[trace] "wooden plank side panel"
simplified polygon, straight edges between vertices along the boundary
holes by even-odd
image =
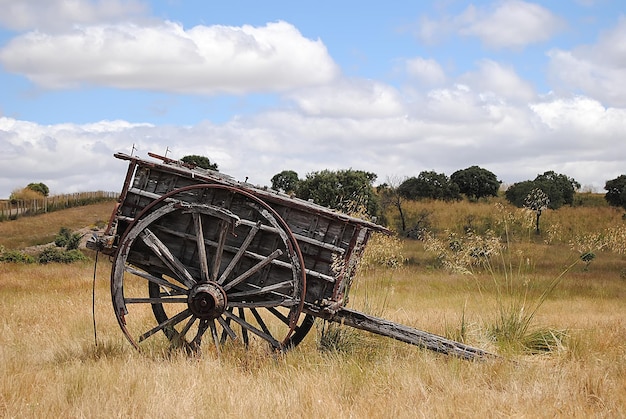
[[[363,227],[352,222],[345,217],[312,206],[295,205],[288,198],[282,199],[273,195],[265,201],[285,220],[294,234],[311,240],[299,240],[299,246],[302,252],[306,269],[347,282],[352,280],[352,270],[335,271],[334,266],[350,266],[356,263],[360,255],[363,240],[357,236],[362,233]],[[140,161],[132,183],[132,188],[121,205],[120,216],[132,219],[157,198],[173,190],[202,183],[207,183],[207,179],[194,178],[158,165],[142,165]],[[186,220],[169,219],[167,228],[178,233],[173,235],[166,240],[185,264],[189,264],[190,269],[200,271],[197,247],[191,239],[193,224]],[[255,211],[244,203],[238,202],[232,203],[228,194],[209,189],[195,189],[176,195],[177,199],[192,203],[221,206],[229,208],[246,218],[256,222]],[[321,276],[307,275],[307,303],[336,297],[336,291],[345,289],[345,284],[333,284]],[[276,248],[275,235],[259,232],[250,245],[250,252],[267,255]],[[226,242],[224,258],[221,262],[224,268],[237,253],[227,249],[235,249],[242,244],[247,232],[236,238],[229,237]],[[285,280],[285,269],[270,265],[259,277],[259,281],[279,282]],[[130,259],[147,266],[155,265],[154,269],[167,270],[149,255],[131,254]],[[215,231],[206,230],[206,237],[213,237]],[[210,256],[212,249],[208,248],[207,252]],[[287,260],[285,254],[281,258]]]

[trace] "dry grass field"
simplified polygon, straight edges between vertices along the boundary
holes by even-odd
[[[260,350],[246,351],[236,346],[225,348],[219,357],[208,347],[199,358],[159,351],[136,352],[126,341],[113,316],[109,293],[110,261],[100,258],[96,273],[95,313],[97,338],[92,325],[92,286],[94,263],[44,265],[0,263],[0,416],[20,418],[61,417],[111,418],[231,417],[378,418],[453,417],[626,418],[626,258],[616,251],[599,251],[588,266],[581,262],[572,267],[543,302],[532,320],[532,328],[560,331],[564,337],[548,351],[534,354],[495,342],[489,331],[498,323],[501,311],[516,307],[532,308],[543,290],[579,255],[568,243],[573,238],[624,223],[620,212],[607,208],[578,207],[546,212],[543,222],[546,229],[540,238],[518,233],[507,261],[513,269],[476,270],[471,274],[456,273],[443,269],[433,253],[426,251],[423,242],[405,241],[400,251],[409,261],[401,268],[372,267],[361,273],[355,281],[350,307],[499,353],[499,359],[471,362],[440,355],[382,337],[352,330],[342,330],[343,342],[339,351],[324,351],[319,348],[319,329],[314,328],[298,348],[279,356]],[[106,208],[86,207],[83,211],[53,222],[28,219],[17,229],[16,221],[0,223],[0,245],[10,248],[9,242],[25,246],[42,242],[32,226],[44,236],[54,235],[62,225],[77,229],[108,219],[113,204]],[[461,227],[471,218],[475,226],[488,222],[493,205],[460,203],[440,208],[432,205],[431,228],[440,232]],[[559,224],[562,235],[546,243],[548,227]],[[467,210],[477,212],[468,219]],[[418,214],[420,208],[408,209]]]

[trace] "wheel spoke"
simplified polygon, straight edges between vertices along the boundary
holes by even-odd
[[[162,278],[155,276],[143,271],[139,270],[127,265],[125,268],[126,272],[128,272],[132,274],[145,279],[149,281],[164,287],[171,289],[180,293],[181,294],[185,294],[189,291]]]
[[[196,349],[200,347],[203,335],[209,327],[209,321],[205,319],[201,319],[199,323],[198,328],[196,335],[192,341],[192,343],[191,341],[192,347]]]
[[[167,327],[173,326],[179,323],[184,320],[188,317],[192,315],[191,311],[189,309],[185,309],[185,310],[159,324],[155,327],[146,332],[139,337],[139,342],[141,342],[147,338],[151,336],[157,332]]]
[[[242,332],[242,336],[244,343],[244,344],[247,348],[249,343],[249,338],[247,329],[242,326],[241,328]],[[239,307],[238,309],[239,317],[243,320],[245,321],[245,311],[243,307]],[[232,315],[232,310],[231,313]]]
[[[279,311],[274,307],[267,307],[268,311],[272,313],[275,317],[282,321],[284,324],[289,325],[290,323],[289,319],[284,314]]]
[[[271,335],[255,327],[243,319],[228,312],[224,312],[224,315],[230,318],[239,324],[244,328],[249,331],[255,334],[269,342],[275,349],[281,349],[282,347],[281,343],[278,341]]]
[[[269,264],[275,259],[283,254],[282,250],[277,249],[264,259],[236,278],[232,281],[224,285],[223,289],[226,291],[237,285],[254,274],[259,271],[264,267]]]
[[[220,347],[219,340],[215,323],[215,320],[210,320],[209,325],[211,330],[211,334],[213,338],[213,340],[217,353],[218,357],[220,354]]]
[[[196,284],[195,280],[183,264],[176,258],[162,241],[153,233],[147,228],[141,232],[140,236],[144,243],[167,265],[178,278],[177,278],[181,283],[191,289]]]
[[[192,315],[178,335],[179,339],[183,340],[185,336],[190,329],[197,318],[196,316]]]
[[[229,318],[223,319],[225,318],[219,317],[218,318],[218,319],[224,330],[223,329],[222,335],[220,341],[223,345],[226,341],[227,336],[230,336],[234,341],[237,337],[235,333],[230,326],[231,319]],[[230,307],[226,310],[232,313],[233,309],[234,308]]]
[[[255,289],[250,290],[237,292],[228,294],[228,298],[235,298],[240,297],[260,295],[269,293],[273,293],[277,295],[287,297],[287,295],[281,293],[277,293],[276,291],[287,287],[292,287],[294,283],[292,280],[275,284],[264,287],[259,287],[253,284],[247,284]]]
[[[235,301],[229,300],[229,306],[233,307],[248,308],[268,308],[278,306],[288,307],[292,307],[298,304],[298,301],[291,299],[281,299],[277,300],[267,300],[255,302],[245,301]]]
[[[219,323],[222,327],[225,335],[224,334],[223,338],[227,335],[233,340],[234,340],[238,339],[236,334],[229,325],[230,319],[226,319],[226,320],[221,317],[218,317],[217,319]],[[225,339],[221,341],[224,343]]]
[[[269,335],[271,334],[269,330],[264,321],[255,308],[250,309],[257,322],[261,327],[261,328],[265,333]]]
[[[213,261],[212,273],[211,280],[217,279],[224,249],[225,242],[227,237],[229,225],[226,221],[222,220],[219,223],[220,230],[217,245],[215,251],[215,255]]]
[[[175,303],[187,303],[187,298],[177,297],[167,297],[147,298],[139,297],[141,298],[129,297],[124,299],[125,304],[138,304],[147,303],[152,304]]]
[[[198,257],[200,265],[201,280],[204,282],[210,281],[209,275],[208,264],[203,230],[202,219],[198,212],[193,212],[192,215],[194,223],[196,242],[198,253]]]
[[[246,238],[233,258],[227,267],[223,272],[220,277],[217,281],[218,284],[223,284],[226,279],[230,274],[236,265],[244,254],[258,231],[259,231],[261,223],[259,220],[256,225],[252,226]]]

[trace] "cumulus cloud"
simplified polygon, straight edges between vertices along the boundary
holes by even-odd
[[[289,96],[304,113],[311,115],[337,117],[364,118],[378,118],[404,114],[404,107],[399,92],[391,86],[369,80],[344,80],[336,83],[319,87],[299,90]]]
[[[624,82],[626,78],[626,17],[620,17],[617,25],[600,36],[596,44],[580,46],[569,51],[565,50],[555,49],[547,53],[550,59],[549,74],[552,82],[557,90],[575,90],[598,99],[609,105],[616,106],[626,106],[626,86]]]
[[[260,185],[269,185],[271,177],[282,170],[296,170],[301,177],[314,170],[351,168],[375,172],[381,181],[390,176],[414,176],[426,169],[449,174],[475,164],[492,171],[507,184],[529,179],[548,170],[564,173],[581,183],[601,190],[605,181],[623,173],[622,156],[626,155],[626,144],[618,139],[626,129],[626,110],[606,107],[590,98],[578,97],[569,100],[552,96],[540,98],[530,106],[514,106],[496,95],[486,95],[463,84],[430,91],[419,106],[412,107],[396,95],[390,105],[373,106],[379,110],[366,117],[361,117],[363,111],[357,108],[352,116],[345,110],[334,115],[330,99],[321,98],[317,104],[236,117],[219,125],[207,121],[191,126],[162,126],[114,121],[105,121],[88,124],[60,124],[47,126],[5,117],[0,119],[0,145],[4,152],[0,157],[0,196],[7,196],[14,189],[32,182],[43,182],[49,185],[53,193],[90,190],[120,190],[126,164],[111,157],[116,150],[130,153],[134,143],[137,155],[144,156],[150,151],[162,154],[169,148],[171,157],[178,158],[188,154],[206,155],[219,164],[221,171],[241,180],[245,178]],[[383,87],[365,84],[348,86],[347,92],[365,89],[344,106],[365,106],[373,92]]]
[[[241,93],[253,91],[277,91],[327,83],[338,77],[339,71],[321,40],[313,41],[303,37],[293,25],[285,22],[273,22],[261,27],[197,26],[187,30],[177,23],[165,22],[155,25],[140,25],[133,23],[125,23],[79,27],[63,34],[52,34],[35,31],[13,38],[0,52],[0,63],[9,71],[22,74],[40,86],[53,89],[90,85],[106,86],[127,89],[141,89],[194,94]]]
[[[459,78],[462,82],[473,86],[474,88],[487,93],[494,93],[503,98],[516,101],[526,102],[535,99],[535,94],[534,89],[530,83],[520,78],[512,67],[503,65],[492,60],[485,59],[479,62],[477,71],[464,74]]]
[[[54,193],[94,190],[119,190],[127,164],[111,157],[117,150],[144,156],[150,151],[178,158],[191,153],[209,156],[225,174],[266,186],[274,174],[286,169],[296,170],[302,176],[315,170],[351,168],[375,172],[382,182],[388,176],[414,176],[426,169],[448,174],[475,164],[492,171],[507,184],[532,178],[548,169],[563,173],[600,190],[606,180],[622,174],[626,143],[619,138],[626,130],[626,112],[623,107],[626,27],[623,18],[615,29],[606,32],[595,45],[550,52],[550,70],[556,85],[584,92],[578,96],[564,95],[558,90],[542,98],[511,66],[488,59],[477,61],[473,70],[453,79],[435,59],[415,56],[402,62],[411,84],[406,90],[373,80],[344,78],[322,42],[305,38],[292,24],[278,21],[260,27],[198,26],[189,29],[173,22],[128,21],[123,17],[134,12],[121,6],[106,23],[91,21],[89,10],[75,15],[59,9],[59,19],[81,23],[68,31],[39,26],[37,9],[28,20],[15,18],[15,28],[40,28],[17,36],[0,49],[0,62],[5,69],[24,75],[42,88],[57,89],[86,85],[192,94],[240,94],[269,91],[283,93],[271,107],[255,114],[234,116],[220,123],[204,121],[188,126],[140,124],[123,121],[100,121],[87,124],[41,124],[0,116],[0,198],[31,182],[45,182]],[[502,1],[489,8],[468,7],[462,14],[423,25],[422,36],[433,40],[445,32],[477,37],[492,48],[516,48],[549,39],[563,24],[540,5],[519,1]],[[142,3],[78,1],[61,3],[93,7]],[[18,8],[2,0],[12,15],[19,17]],[[29,0],[23,5],[43,5],[48,3]]]
[[[13,30],[23,31],[35,29],[43,31],[54,31],[63,30],[76,24],[86,24],[99,23],[105,21],[116,21],[125,19],[131,16],[140,16],[146,12],[148,8],[145,1],[129,0],[100,0],[96,1],[84,0],[74,0],[70,1],[64,0],[0,0],[0,26]]]
[[[448,16],[438,20],[428,17],[422,17],[417,30],[417,36],[424,41],[430,43],[435,42],[452,33],[456,33],[462,36],[479,38],[484,45],[496,49],[509,48],[518,49],[530,44],[546,41],[565,27],[564,22],[552,13],[548,9],[537,4],[518,0],[508,0],[495,3],[492,7],[477,7],[470,4],[461,14],[454,16]]]
[[[406,61],[406,73],[411,77],[427,85],[436,85],[443,84],[446,80],[446,75],[442,68],[436,60],[432,59],[427,59],[420,57],[416,57]]]

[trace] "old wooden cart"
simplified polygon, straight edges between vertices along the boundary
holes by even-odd
[[[205,335],[218,352],[227,342],[234,341],[249,345],[257,341],[279,351],[298,345],[309,332],[316,318],[337,322],[440,352],[471,359],[490,355],[484,351],[425,332],[352,310],[344,306],[357,264],[372,232],[390,233],[384,227],[336,212],[324,207],[271,190],[236,181],[231,177],[149,153],[154,161],[117,153],[115,157],[130,162],[120,197],[105,233],[90,242],[89,247],[113,256],[111,279],[112,302],[119,325],[131,344],[137,348],[149,344],[179,346],[194,351],[199,349]]]

